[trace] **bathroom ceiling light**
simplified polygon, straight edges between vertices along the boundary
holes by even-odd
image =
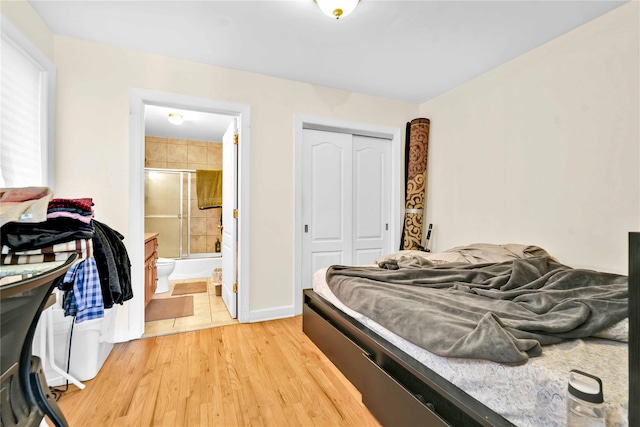
[[[173,124],[176,125],[181,125],[184,121],[183,116],[180,114],[174,113],[170,113],[168,116],[168,121]]]
[[[336,19],[337,20],[350,14],[356,7],[360,0],[314,0],[318,5],[322,12],[328,16]]]

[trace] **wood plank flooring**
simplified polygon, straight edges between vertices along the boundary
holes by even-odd
[[[266,322],[235,325],[137,340],[115,346],[96,378],[87,382],[84,391],[73,386],[60,398],[59,404],[71,426],[302,426],[380,426],[361,402],[361,395],[355,388],[302,332],[302,316]]]

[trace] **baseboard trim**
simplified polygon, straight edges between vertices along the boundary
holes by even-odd
[[[288,306],[284,306],[273,308],[258,310],[251,310],[249,314],[249,318],[251,323],[278,319],[291,317],[295,316],[295,307],[292,305]]]

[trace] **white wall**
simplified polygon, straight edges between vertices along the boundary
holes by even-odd
[[[627,272],[627,231],[640,230],[639,49],[639,3],[631,2],[420,106],[420,115],[431,119],[426,221],[434,223],[436,251],[478,241],[529,243],[542,246],[566,264],[623,273]]]
[[[9,1],[3,0],[0,4],[0,12],[17,28],[45,55],[53,62],[54,58],[54,34],[48,26],[29,4],[26,0],[13,0]]]

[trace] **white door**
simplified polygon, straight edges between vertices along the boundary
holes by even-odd
[[[391,140],[315,130],[304,130],[302,161],[302,210],[303,229],[302,240],[302,278],[303,288],[312,286],[312,274],[318,269],[336,264],[349,265],[357,264],[361,265],[372,264],[374,260],[391,249],[389,236],[390,206],[390,194]]]
[[[389,251],[390,196],[391,187],[390,166],[391,140],[353,135],[353,265],[364,265],[373,264],[375,260]]]
[[[222,298],[232,318],[237,318],[237,290],[236,286],[237,270],[237,254],[236,250],[237,240],[237,220],[234,216],[234,211],[237,207],[237,147],[234,143],[234,137],[236,133],[236,118],[230,124],[223,137],[223,172],[222,235],[221,249],[222,253]]]
[[[303,236],[302,241],[302,274],[303,286],[310,286],[313,272],[321,268],[336,264],[350,264],[352,251],[351,242],[352,228],[351,215],[352,181],[351,166],[352,158],[351,135],[313,130],[304,130],[302,201]]]

